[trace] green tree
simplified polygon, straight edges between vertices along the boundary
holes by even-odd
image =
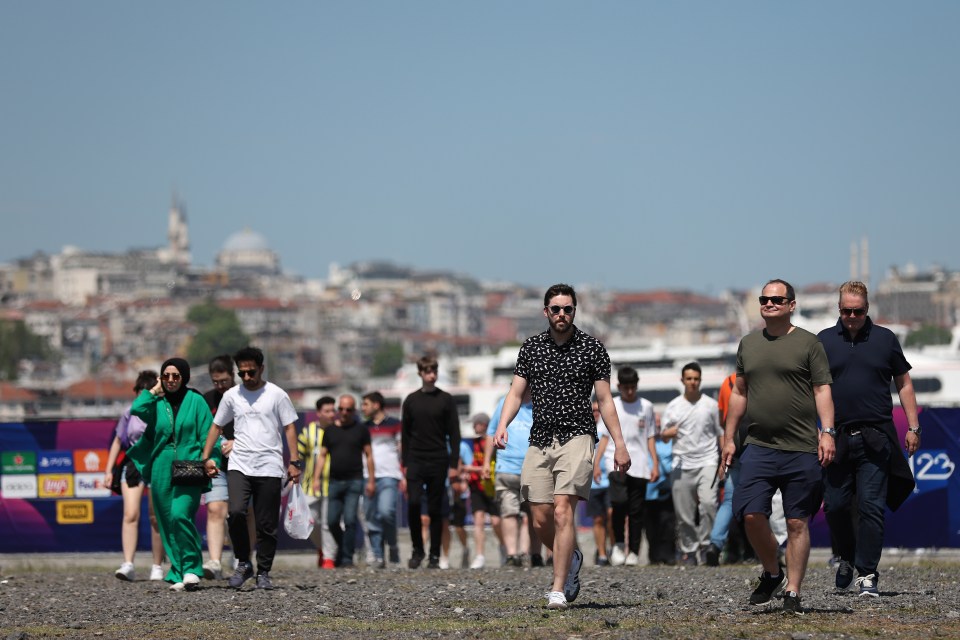
[[[21,360],[48,360],[55,359],[55,354],[45,338],[34,333],[26,325],[22,320],[0,320],[0,379],[15,380],[18,376],[19,364]]]
[[[372,376],[385,376],[394,374],[403,364],[404,354],[402,344],[398,342],[383,342],[379,346],[373,357],[371,372]]]
[[[949,344],[952,336],[950,330],[936,325],[922,325],[921,327],[909,333],[904,343],[904,347],[919,347],[931,345],[940,345]]]
[[[188,360],[194,363],[205,363],[220,354],[232,354],[249,343],[249,338],[242,329],[234,311],[221,308],[211,301],[190,307],[187,316],[188,321],[195,325],[197,329],[188,349]]]

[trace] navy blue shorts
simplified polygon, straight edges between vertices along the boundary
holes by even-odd
[[[789,519],[804,519],[814,516],[821,507],[824,488],[824,472],[815,453],[784,451],[750,444],[744,450],[740,458],[740,476],[733,499],[733,511],[738,520],[742,521],[745,514],[758,512],[770,517],[772,496],[778,488],[782,494],[785,517]]]
[[[592,518],[601,516],[606,518],[607,511],[610,507],[609,493],[606,487],[601,489],[591,489],[586,509],[587,515]]]

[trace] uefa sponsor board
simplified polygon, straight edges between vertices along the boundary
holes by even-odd
[[[74,493],[77,498],[85,498],[108,497],[112,495],[110,488],[104,483],[104,473],[74,473]]]
[[[37,452],[33,451],[3,451],[0,455],[0,475],[21,475],[26,474],[33,475],[37,473]]]
[[[38,484],[36,475],[4,475],[0,480],[0,498],[9,499],[36,499],[38,496]]]

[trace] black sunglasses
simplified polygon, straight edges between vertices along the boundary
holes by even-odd
[[[841,308],[840,311],[841,315],[846,316],[860,317],[866,315],[867,309],[862,307],[861,307],[859,308]]]
[[[566,315],[571,315],[575,312],[575,307],[571,305],[562,306],[556,305],[552,305],[547,308],[552,315],[559,315],[561,311]]]
[[[791,301],[791,299],[783,296],[762,296],[762,295],[758,297],[760,305],[765,305],[769,302],[774,304],[778,306],[783,305]]]
[[[242,378],[249,378],[253,379],[257,374],[257,369],[238,369],[238,375]]]

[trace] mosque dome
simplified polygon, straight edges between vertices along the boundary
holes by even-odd
[[[270,248],[266,238],[259,233],[248,228],[230,234],[216,258],[217,265],[231,272],[241,272],[259,274],[278,274],[280,270],[279,258]]]
[[[248,228],[245,228],[230,235],[226,240],[222,248],[223,252],[260,251],[269,251],[270,247],[265,237],[259,233]]]

